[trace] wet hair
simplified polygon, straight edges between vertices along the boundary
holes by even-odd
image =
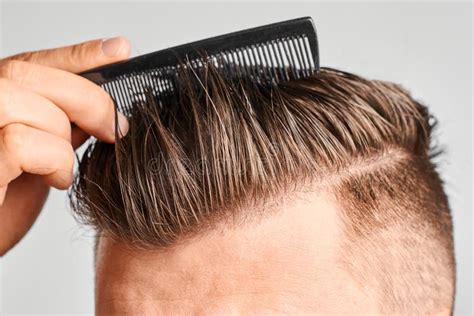
[[[127,135],[114,145],[98,142],[91,143],[81,160],[73,191],[72,206],[79,219],[112,237],[138,247],[167,248],[212,228],[214,224],[237,218],[244,219],[265,215],[265,205],[270,201],[288,194],[309,183],[320,183],[331,192],[341,206],[346,236],[341,261],[363,288],[373,286],[387,299],[381,303],[381,310],[403,314],[423,314],[442,306],[452,306],[454,287],[454,261],[451,218],[446,196],[433,159],[437,151],[430,146],[432,131],[435,121],[424,105],[413,99],[405,89],[394,83],[368,79],[335,69],[323,68],[319,74],[309,78],[267,86],[255,84],[248,80],[228,78],[218,69],[208,66],[201,75],[183,69],[179,76],[177,93],[172,97],[155,100],[150,92],[143,101],[138,101],[130,115],[130,129]]]

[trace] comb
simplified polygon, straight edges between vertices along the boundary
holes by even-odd
[[[310,17],[304,17],[227,34],[169,48],[86,71],[80,75],[98,84],[112,96],[119,110],[125,113],[130,113],[135,102],[145,99],[145,94],[151,93],[158,100],[175,95],[177,90],[178,79],[178,72],[181,67],[190,67],[198,71],[210,63],[223,72],[227,76],[238,78],[246,78],[259,84],[271,84],[293,80],[311,76],[319,72],[319,57],[316,31],[313,21]]]

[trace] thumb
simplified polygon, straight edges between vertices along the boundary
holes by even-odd
[[[74,45],[51,49],[23,53],[6,58],[6,60],[12,59],[25,61],[40,64],[46,66],[57,68],[71,72],[76,73],[91,69],[96,67],[126,59],[129,55],[130,51],[130,45],[128,41],[125,37],[117,37],[103,40],[100,39],[89,41]]]

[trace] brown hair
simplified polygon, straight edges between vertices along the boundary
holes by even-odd
[[[364,286],[376,284],[384,296],[391,298],[384,308],[402,313],[427,312],[440,305],[451,306],[453,298],[454,266],[451,218],[441,181],[431,160],[430,139],[434,120],[423,105],[416,101],[400,86],[392,83],[367,79],[342,71],[326,68],[314,77],[266,87],[246,81],[226,78],[219,70],[209,66],[196,82],[190,70],[181,72],[179,91],[176,97],[155,102],[149,97],[146,102],[137,103],[131,116],[129,133],[115,145],[98,142],[90,146],[81,161],[72,204],[75,212],[81,220],[114,237],[142,247],[165,247],[210,228],[213,224],[232,217],[245,218],[253,216],[270,199],[289,192],[307,183],[320,182],[332,191],[342,207],[347,235],[346,250],[342,260],[355,277]],[[408,286],[414,281],[420,286]],[[398,249],[391,253],[388,248]]]

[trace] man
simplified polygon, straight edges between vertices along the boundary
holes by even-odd
[[[402,314],[449,314],[452,310],[454,291],[454,264],[451,217],[441,182],[431,161],[430,138],[432,123],[425,107],[411,98],[407,92],[395,84],[368,80],[349,73],[326,68],[314,77],[270,87],[261,87],[246,81],[236,82],[210,66],[197,84],[191,72],[181,72],[179,95],[166,100],[159,106],[151,99],[137,104],[121,131],[125,136],[112,146],[110,138],[89,147],[81,162],[74,192],[73,208],[79,218],[95,227],[98,233],[96,261],[96,300],[98,314],[263,314]],[[72,120],[87,133],[97,132],[81,121],[78,115]]]

